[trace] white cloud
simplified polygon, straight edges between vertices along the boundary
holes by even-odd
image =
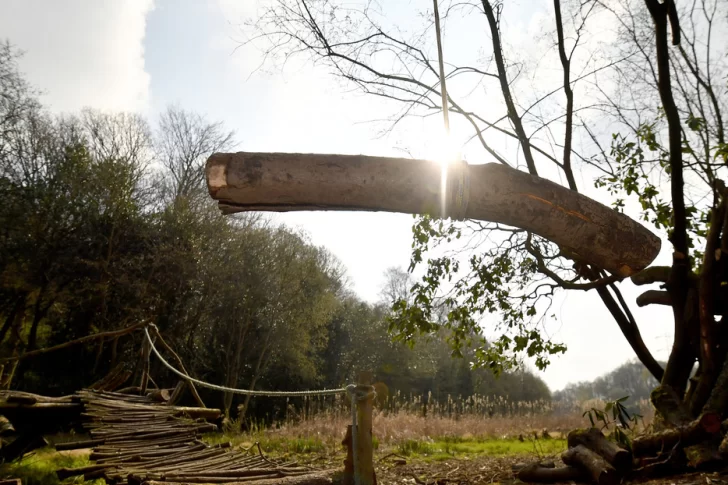
[[[146,17],[153,7],[153,0],[116,1],[112,0],[71,0],[62,2],[33,0],[5,0],[0,7],[0,37],[5,38],[25,52],[21,66],[29,81],[46,93],[43,101],[55,111],[75,111],[86,106],[106,110],[146,111],[149,95],[149,75],[145,72],[143,39],[145,35]]]

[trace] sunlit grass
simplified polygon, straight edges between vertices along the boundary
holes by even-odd
[[[83,476],[72,477],[62,481],[57,478],[55,471],[60,468],[73,468],[85,466],[91,464],[88,458],[88,454],[80,454],[76,451],[70,452],[59,452],[52,448],[43,448],[25,456],[21,459],[14,462],[0,465],[0,475],[3,479],[12,478],[21,478],[23,485],[51,485],[84,483]],[[89,485],[103,485],[104,481],[101,479],[85,482]]]

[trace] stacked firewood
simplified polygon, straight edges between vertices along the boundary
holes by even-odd
[[[86,479],[105,478],[107,483],[152,484],[159,482],[169,485],[184,483],[206,483],[249,482],[254,485],[260,480],[283,480],[275,483],[329,483],[330,473],[314,473],[311,469],[292,462],[285,463],[269,459],[260,452],[253,454],[232,448],[229,443],[210,445],[201,440],[201,434],[217,430],[217,425],[205,421],[220,418],[220,410],[205,408],[184,408],[165,405],[153,396],[137,396],[110,392],[82,391],[78,394],[84,406],[84,425],[91,438],[86,440],[57,444],[56,450],[93,447],[90,458],[95,464],[79,468],[56,470],[60,479],[81,475]]]

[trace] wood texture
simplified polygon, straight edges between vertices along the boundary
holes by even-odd
[[[598,485],[613,485],[619,483],[620,477],[615,468],[610,465],[604,458],[582,445],[578,445],[570,449],[562,454],[562,461],[567,465],[578,468],[586,472],[594,483]]]
[[[215,153],[207,161],[206,174],[209,193],[225,214],[246,211],[292,211],[325,210],[380,211],[420,214],[428,213],[436,217],[454,216],[501,223],[525,229],[556,243],[585,261],[624,277],[635,274],[651,263],[660,250],[660,240],[639,223],[587,197],[547,180],[498,164],[470,165],[463,163],[449,165],[445,210],[441,208],[441,167],[437,162],[395,158],[339,155],[264,153],[241,153]],[[457,205],[456,199],[464,180],[469,182],[467,206]]]
[[[569,448],[574,447],[579,445],[583,445],[601,456],[617,470],[623,472],[629,470],[632,465],[632,458],[631,453],[606,438],[601,431],[595,428],[589,428],[587,429],[577,429],[570,432],[567,438],[567,443]]]

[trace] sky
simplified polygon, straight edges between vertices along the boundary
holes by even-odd
[[[30,82],[42,90],[44,103],[56,112],[72,112],[88,107],[104,110],[138,112],[153,120],[170,104],[200,113],[236,132],[239,151],[330,153],[404,156],[403,147],[425,155],[432,150],[432,129],[416,123],[382,138],[378,127],[368,122],[381,117],[382,106],[375,100],[357,93],[333,80],[323,68],[298,63],[282,72],[258,72],[259,54],[251,49],[239,49],[242,21],[256,12],[256,0],[65,0],[4,0],[0,5],[0,39],[6,38],[26,53],[19,64]],[[276,215],[275,220],[307,231],[313,243],[325,246],[344,263],[353,290],[365,300],[377,301],[386,268],[409,266],[412,216],[405,214],[309,212]],[[554,391],[569,383],[593,379],[634,357],[632,351],[594,292],[573,292],[556,299],[553,310],[557,319],[546,328],[551,336],[569,346],[566,354],[553,359],[550,368],[540,374]],[[648,346],[658,359],[666,359],[672,340],[671,317],[667,309],[642,309],[631,306]],[[547,11],[546,2],[512,1],[506,5],[515,12],[506,32],[513,32],[510,42],[525,46],[538,36],[538,27]],[[432,5],[427,0],[380,0],[391,21],[407,22]],[[452,28],[448,53],[455,55],[469,47],[470,31]],[[628,283],[622,284],[626,299],[632,303],[639,292]],[[581,186],[589,186],[588,174],[579,173]],[[669,261],[665,243],[658,261]],[[600,200],[608,200],[603,193],[588,194]]]

